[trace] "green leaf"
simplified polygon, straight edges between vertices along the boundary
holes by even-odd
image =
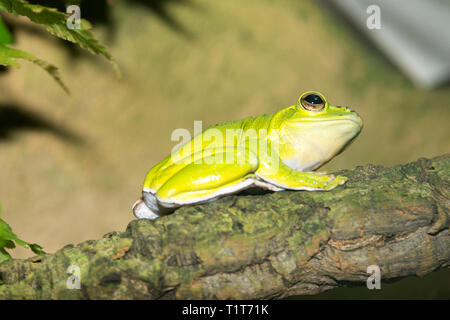
[[[120,78],[120,72],[117,65],[113,60],[107,49],[96,40],[90,31],[91,27],[90,23],[87,20],[81,19],[80,28],[78,29],[69,29],[66,25],[70,15],[65,13],[60,12],[56,9],[34,4],[30,4],[24,0],[0,0],[0,6],[4,8],[7,12],[28,17],[32,21],[42,25],[52,34],[60,38],[77,44],[95,54],[100,54],[110,61],[116,73]]]
[[[42,250],[42,246],[41,246],[37,244],[33,243],[34,244],[29,244],[31,250],[35,253],[39,255],[45,254],[46,253]]]
[[[10,33],[8,29],[4,23],[0,15],[0,44],[11,44],[13,39],[12,40],[12,36]]]
[[[0,44],[0,65],[8,66],[12,66],[17,68],[21,67],[17,60],[22,59],[33,62],[48,72],[60,85],[67,93],[70,93],[68,89],[62,81],[59,74],[57,67],[28,53],[21,50],[10,48],[4,45]]]
[[[12,258],[5,248],[15,248],[14,242],[19,245],[32,250],[36,254],[40,255],[46,253],[42,249],[42,247],[37,244],[31,244],[24,241],[18,238],[12,231],[10,227],[4,220],[0,219],[0,263],[1,263]]]

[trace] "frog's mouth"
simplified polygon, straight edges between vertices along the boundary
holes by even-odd
[[[348,121],[358,126],[360,130],[362,129],[363,125],[362,119],[356,114],[356,116],[347,117],[340,117],[323,119],[317,118],[319,119],[313,119],[315,118],[310,119],[304,118],[294,121],[295,124],[304,125],[317,124],[319,125],[324,124],[328,124],[336,123],[336,124]]]

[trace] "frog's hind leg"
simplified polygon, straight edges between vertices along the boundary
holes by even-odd
[[[272,191],[279,191],[283,189],[263,181],[257,180],[253,174],[246,175],[246,177],[224,186],[206,191],[207,194],[202,197],[198,194],[198,197],[195,197],[188,201],[168,202],[157,198],[157,197],[153,192],[143,191],[143,199],[139,199],[133,206],[133,212],[137,219],[155,219],[173,212],[177,208],[183,205],[203,203],[213,201],[222,196],[227,195],[234,194],[246,189],[254,187]]]
[[[199,191],[195,191],[184,193],[178,194],[178,197],[174,197],[167,199],[162,198],[158,197],[158,202],[167,208],[171,207],[176,208],[186,205],[200,204],[213,201],[224,196],[234,194],[246,189],[250,188],[254,186],[254,182],[253,175],[249,175],[245,177],[222,186],[217,188],[213,188]]]
[[[202,158],[202,162],[189,164],[180,170],[164,183],[157,191],[155,195],[158,201],[158,204],[166,208],[174,208],[185,205],[201,203],[214,200],[224,195],[236,193],[255,185],[255,178],[253,174],[258,168],[258,160],[256,155],[248,150],[240,150],[225,148],[213,151],[211,155]],[[230,163],[217,163],[217,159],[229,159],[226,157],[228,152],[233,152],[233,156],[238,155],[239,157]]]

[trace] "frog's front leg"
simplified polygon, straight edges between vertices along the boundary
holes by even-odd
[[[343,184],[347,181],[347,177],[330,175],[317,172],[304,172],[295,170],[288,166],[278,157],[276,165],[273,161],[265,165],[262,164],[255,174],[256,177],[283,189],[300,190],[331,190],[338,186]]]

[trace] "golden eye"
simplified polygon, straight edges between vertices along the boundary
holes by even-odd
[[[320,95],[316,93],[309,93],[302,97],[300,102],[303,108],[309,111],[318,111],[322,110],[325,106],[325,102],[321,95]]]

